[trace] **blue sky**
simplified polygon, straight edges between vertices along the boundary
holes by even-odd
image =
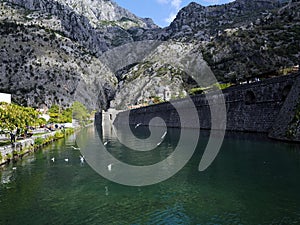
[[[162,27],[167,26],[172,21],[179,10],[183,7],[187,5],[193,1],[186,0],[113,0],[122,7],[127,9],[136,15],[140,17],[148,17],[153,19],[156,24]],[[193,0],[200,4],[205,6],[209,5],[222,4],[227,3],[234,0]]]

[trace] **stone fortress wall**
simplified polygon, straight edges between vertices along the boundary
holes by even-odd
[[[300,132],[295,131],[294,137],[285,137],[295,113],[298,104],[300,91],[300,81],[299,74],[295,73],[290,75],[272,78],[249,84],[233,86],[223,91],[226,104],[227,115],[226,130],[248,132],[271,133],[269,137],[295,141],[300,140]],[[168,127],[181,127],[179,116],[174,107],[168,102],[160,104],[152,105],[130,111],[130,116],[129,123],[134,125],[140,123],[144,125],[148,124],[153,117],[162,117]],[[204,94],[191,97],[197,109],[199,117],[201,129],[210,129],[211,124],[210,111],[207,98],[214,97],[213,92],[206,96]],[[120,112],[113,123],[117,124],[126,123],[125,117],[126,113]],[[186,99],[180,99],[175,102],[182,103],[183,107]],[[189,128],[198,128],[193,126],[191,122]],[[188,114],[189,109],[185,109]]]

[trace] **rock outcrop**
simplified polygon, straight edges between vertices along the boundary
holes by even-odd
[[[299,1],[295,2],[291,2],[287,5],[265,12],[250,23],[240,26],[225,29],[221,31],[208,42],[203,45],[203,54],[205,59],[215,73],[219,80],[228,81],[241,81],[255,77],[263,76],[266,74],[276,75],[278,70],[286,67],[290,67],[299,64],[300,48],[300,12],[300,5]]]
[[[36,17],[42,17],[46,15],[50,17],[55,17],[59,22],[58,26],[51,26],[51,29],[60,31],[70,38],[74,40],[90,50],[94,54],[98,56],[103,52],[111,48],[133,41],[132,37],[126,30],[132,27],[140,27],[144,29],[154,28],[157,27],[150,19],[143,19],[139,18],[128,11],[120,7],[111,1],[103,0],[98,0],[94,1],[88,0],[79,0],[81,1],[69,0],[9,0],[7,1],[29,10],[26,17],[33,20],[34,24]],[[47,26],[44,22],[41,26]]]
[[[0,17],[0,31],[1,35],[0,48],[0,91],[5,92],[12,93],[14,101],[23,105],[37,106],[43,103],[48,105],[57,104],[64,106],[69,106],[74,100],[78,100],[86,104],[88,108],[96,109],[101,108],[106,108],[113,96],[117,81],[114,75],[104,66],[100,60],[80,45],[56,30],[49,29],[60,24],[60,21],[47,15],[40,15],[35,18],[33,23],[29,18],[33,17],[34,12],[14,6],[8,3],[0,3],[1,12]],[[39,24],[45,24],[48,26],[42,26]]]
[[[173,22],[166,28],[166,32],[173,38],[187,40],[195,39],[205,41],[210,41],[211,37],[216,36],[219,32],[223,32],[227,28],[231,29],[249,25],[258,19],[262,13],[279,8],[279,2],[276,0],[254,0],[250,1],[244,0],[237,0],[228,4],[205,7],[193,2],[181,10],[180,11]]]

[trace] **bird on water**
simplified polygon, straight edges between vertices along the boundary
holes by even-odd
[[[112,165],[114,165],[112,163],[107,166],[109,172],[110,171],[112,170]]]
[[[137,125],[136,123],[135,129],[141,125],[142,125],[142,123],[138,123]]]

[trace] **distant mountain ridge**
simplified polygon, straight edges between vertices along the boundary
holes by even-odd
[[[36,11],[42,14],[49,14],[56,17],[60,22],[62,31],[69,37],[73,39],[89,49],[94,53],[98,55],[102,52],[121,44],[133,41],[130,34],[126,30],[132,27],[140,27],[144,29],[158,28],[151,19],[141,19],[115,3],[109,0],[30,0],[9,0],[7,1],[30,10]]]
[[[84,17],[90,21],[88,22],[95,27],[99,26],[99,22],[104,21],[119,21],[124,18],[131,20],[133,24],[146,28],[153,28],[157,26],[149,21],[149,18],[145,19],[140,18],[136,16],[132,13],[125,9],[117,5],[114,1],[104,0],[55,0],[51,1],[29,0],[12,0],[11,2],[22,6],[28,9],[42,11],[50,13],[55,14],[54,8],[51,6],[56,2],[62,6],[66,6],[70,8],[74,12]],[[145,21],[143,20],[147,20],[147,24]]]
[[[236,27],[252,23],[264,12],[276,9],[280,6],[280,2],[276,0],[237,0],[227,4],[212,6],[205,7],[193,2],[187,6],[180,10],[175,19],[166,30],[169,32],[172,37],[188,36],[193,35],[192,37],[200,40],[204,40],[208,41],[210,37],[215,35],[221,30],[228,28]]]

